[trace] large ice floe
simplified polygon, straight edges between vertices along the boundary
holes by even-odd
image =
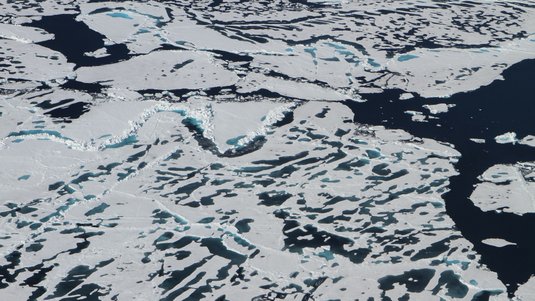
[[[2,181],[2,194],[6,199],[3,235],[10,238],[3,241],[7,265],[11,256],[19,256],[15,279],[25,279],[37,273],[58,276],[33,286],[10,285],[2,291],[6,295],[27,298],[43,287],[50,287],[42,296],[50,297],[83,294],[89,287],[78,285],[67,291],[58,289],[71,281],[68,275],[78,275],[84,282],[105,295],[149,299],[161,298],[177,299],[199,296],[246,299],[278,293],[303,297],[308,294],[324,299],[357,296],[398,298],[406,294],[432,299],[432,295],[466,297],[480,293],[484,289],[503,292],[504,288],[493,273],[473,262],[478,256],[456,230],[445,213],[440,194],[447,190],[447,178],[455,173],[453,165],[458,154],[455,150],[431,140],[416,138],[379,128],[363,133],[351,123],[351,112],[341,104],[305,103],[293,110],[293,123],[271,129],[261,150],[234,157],[224,157],[203,149],[183,124],[190,117],[181,103],[152,110],[150,101],[128,103],[129,112],[118,113],[112,108],[126,103],[113,101],[99,104],[101,114],[111,113],[106,128],[133,129],[119,115],[146,117],[148,111],[155,112],[134,128],[133,139],[93,151],[32,134],[7,136],[3,153],[5,165]],[[49,124],[46,131],[67,135],[69,127]],[[228,108],[223,104],[212,104],[216,122],[219,114],[228,114]],[[269,112],[273,104],[258,103],[259,107]],[[85,137],[98,136],[105,132],[98,129]],[[26,159],[37,156],[39,164]],[[240,123],[243,118],[228,118],[234,122]],[[90,116],[89,112],[71,125]]]
[[[497,165],[493,166],[483,173],[481,177],[482,182],[476,186],[476,188],[470,197],[476,205],[486,211],[495,210],[509,212],[521,215],[527,213],[535,213],[535,163],[518,163],[514,165]]]
[[[535,57],[535,8],[530,1],[119,1],[46,1],[0,1],[0,300],[526,300],[535,298],[533,272],[514,284],[486,265],[479,251],[486,247],[506,250],[523,245],[494,235],[474,242],[456,224],[443,196],[450,191],[451,177],[461,177],[456,168],[462,154],[450,143],[416,135],[403,129],[356,123],[356,115],[381,113],[352,111],[348,103],[365,101],[364,95],[402,91],[392,102],[410,103],[416,98],[441,98],[416,110],[401,111],[422,124],[448,116],[458,105],[447,102],[450,95],[472,91],[502,79],[502,72],[515,63]],[[535,212],[535,166],[528,161],[494,165],[481,175],[467,202],[483,211],[525,217]],[[508,133],[492,137],[474,136],[473,141],[505,147],[535,146],[533,135]]]
[[[209,54],[200,52],[180,51],[156,51],[146,55],[135,57],[129,60],[113,64],[96,67],[82,67],[77,70],[77,80],[83,82],[97,82],[118,88],[123,88],[134,90],[156,89],[160,90],[179,89],[203,89],[212,87],[229,86],[237,83],[238,75],[216,64]]]

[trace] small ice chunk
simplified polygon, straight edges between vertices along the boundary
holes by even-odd
[[[414,98],[414,95],[411,93],[402,93],[399,98],[401,100],[406,100]]]
[[[495,141],[500,144],[505,144],[510,143],[514,144],[517,142],[518,142],[515,132],[508,132],[501,135],[499,135],[495,137]]]
[[[422,114],[424,113],[418,111],[414,111],[408,110],[409,111],[405,111],[405,113],[411,115],[412,117],[411,116],[412,121],[419,122],[426,122],[426,116]]]
[[[535,136],[531,135],[527,135],[529,136],[525,136],[519,143],[525,145],[533,147],[535,147]]]
[[[423,105],[423,107],[429,110],[430,114],[435,114],[444,113],[448,112],[449,108],[456,106],[453,104],[438,103],[440,104],[430,105]]]
[[[482,240],[482,243],[492,246],[497,247],[503,247],[511,245],[516,245],[516,243],[510,242],[504,239],[496,238],[490,238]]]
[[[104,57],[109,56],[109,53],[108,53],[106,48],[100,48],[92,52],[87,52],[83,54],[86,56],[97,58],[101,58]]]
[[[486,142],[486,140],[485,139],[475,138],[470,138],[471,141],[477,143],[482,144]]]

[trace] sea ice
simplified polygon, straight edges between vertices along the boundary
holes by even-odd
[[[529,163],[518,163],[514,165],[495,165],[485,171],[480,177],[481,183],[477,184],[475,189],[469,198],[480,208],[485,211],[489,211],[494,210],[514,213],[520,215],[535,212],[535,183],[530,175],[534,170],[533,164]]]
[[[532,276],[527,282],[521,285],[520,286],[516,294],[517,299],[522,301],[525,300],[535,300],[535,276]]]
[[[452,104],[438,103],[440,104],[430,105],[424,105],[423,107],[429,110],[430,114],[434,114],[432,115],[443,113],[447,113],[449,109],[455,106],[456,105]]]
[[[0,23],[0,37],[13,40],[24,43],[36,43],[46,41],[54,38],[54,35],[37,28],[25,26]]]
[[[92,67],[82,67],[76,70],[78,81],[89,83],[97,82],[107,86],[113,86],[117,88],[126,88],[132,90],[138,90],[153,89],[162,90],[185,89],[200,89],[232,85],[236,83],[238,78],[235,74],[225,69],[215,61],[209,54],[195,51],[157,51],[149,54],[135,57],[129,60],[107,65]]]
[[[515,243],[513,243],[503,239],[497,238],[490,238],[482,240],[483,243],[492,246],[498,247],[513,246],[517,244]]]
[[[522,139],[519,142],[519,144],[527,145],[528,146],[535,147],[535,136],[531,135],[527,135],[529,136],[526,136]]]
[[[529,1],[511,2],[481,1],[470,2],[358,1],[85,1],[8,1],[2,5],[0,92],[0,200],[0,224],[2,287],[0,294],[7,299],[75,299],[90,294],[96,299],[138,300],[226,299],[235,300],[308,299],[475,300],[489,294],[492,300],[506,300],[506,286],[482,263],[481,257],[447,214],[443,198],[460,155],[452,145],[414,136],[404,131],[357,124],[344,101],[362,99],[360,94],[397,89],[402,100],[415,96],[443,97],[480,88],[502,78],[502,72],[517,62],[534,57],[535,17]],[[534,163],[492,166],[483,174],[470,199],[482,209],[522,214],[535,212]],[[65,55],[42,46],[54,35],[28,26],[33,19],[68,13],[100,35],[105,46],[84,55],[114,61],[102,66],[75,66]],[[426,121],[451,108],[445,103],[425,106],[431,115],[408,110],[414,121]],[[533,277],[516,292],[519,299],[533,300]],[[507,249],[518,247],[491,237],[482,242]],[[514,132],[495,137],[498,143],[516,143]],[[123,58],[114,60],[113,45],[129,49]],[[519,141],[533,146],[532,135]],[[88,45],[70,45],[75,51]]]
[[[495,137],[495,139],[496,143],[503,144],[511,143],[514,144],[518,142],[518,140],[516,136],[516,133],[512,132],[508,132],[503,134],[502,134]]]
[[[477,138],[470,138],[471,141],[476,143],[481,144],[485,143],[486,141],[485,139]]]
[[[195,294],[195,289],[183,292],[181,282],[168,286],[177,272],[189,266],[193,272],[183,280],[211,284],[212,291],[203,293],[211,299],[223,294],[230,298],[250,299],[271,293],[265,286],[275,284],[290,294],[296,286],[305,287],[318,272],[323,282],[313,295],[323,298],[348,298],[358,295],[397,298],[405,294],[405,289],[391,289],[387,282],[421,270],[427,277],[423,287],[437,287],[441,275],[451,274],[465,282],[477,278],[478,286],[466,286],[461,295],[471,298],[483,289],[506,290],[493,273],[477,262],[478,257],[470,243],[460,236],[446,214],[441,196],[448,188],[447,178],[455,174],[453,163],[460,154],[451,147],[429,139],[413,139],[405,133],[376,128],[377,135],[360,133],[353,122],[352,112],[341,103],[309,102],[295,108],[292,121],[273,129],[260,149],[236,157],[225,157],[205,149],[196,137],[197,130],[188,130],[182,122],[194,113],[176,114],[206,106],[193,96],[188,102],[175,104],[153,99],[137,104],[110,100],[94,106],[95,112],[114,111],[109,124],[87,123],[99,116],[87,113],[72,121],[71,129],[89,127],[87,135],[97,135],[106,129],[119,132],[155,103],[162,104],[136,124],[136,142],[122,147],[93,151],[72,149],[50,140],[29,140],[7,144],[0,159],[7,172],[2,174],[2,196],[8,201],[4,211],[22,208],[0,216],[5,226],[2,231],[4,251],[22,250],[18,267],[32,267],[53,257],[54,267],[47,275],[47,286],[58,286],[81,261],[92,273],[83,283],[103,287],[111,284],[109,292],[128,298],[135,296],[151,299]],[[220,103],[215,106],[216,126],[245,118],[244,131],[267,111],[277,110],[278,103],[249,103],[238,112],[234,103]],[[448,295],[449,288],[439,286],[435,293],[430,289],[410,293],[413,298],[431,298]],[[3,293],[9,296],[31,296],[33,288],[26,286],[13,290],[11,284]],[[450,251],[434,255],[425,250],[436,245],[448,245]],[[31,276],[31,271],[24,269],[12,280],[17,283]],[[223,285],[238,272],[248,281],[231,281],[235,285]],[[31,175],[25,182],[17,180],[23,175]],[[120,113],[121,104],[132,108]],[[398,244],[400,237],[408,240],[408,244]],[[121,270],[121,281],[117,280],[116,270]],[[431,237],[417,229],[432,231]],[[238,224],[249,220],[247,229]],[[228,272],[228,277],[220,274],[222,269]]]

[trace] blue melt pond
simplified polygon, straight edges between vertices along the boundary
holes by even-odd
[[[135,136],[131,135],[129,136],[117,143],[108,145],[104,148],[111,148],[111,149],[115,148],[119,148],[127,145],[131,145],[139,141],[137,139]]]
[[[403,61],[407,61],[413,59],[418,58],[418,56],[409,54],[405,54],[407,55],[402,55],[398,57],[398,61],[403,62]]]
[[[28,180],[30,177],[30,175],[22,175],[24,176],[20,176],[18,179],[19,181],[22,180]]]
[[[59,132],[50,130],[37,129],[33,129],[31,130],[22,130],[18,132],[12,132],[7,136],[10,137],[15,137],[20,136],[33,135],[46,134],[58,138],[62,139],[71,140],[71,139],[65,137],[60,134]]]
[[[107,15],[115,18],[132,19],[134,19],[128,15],[128,14],[120,12],[115,12],[113,13],[108,13]]]
[[[226,143],[229,145],[233,145],[233,146],[237,145],[239,141],[243,138],[245,138],[244,134],[239,136],[235,137],[227,140]]]

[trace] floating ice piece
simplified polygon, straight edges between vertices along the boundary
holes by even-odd
[[[477,185],[470,197],[474,204],[484,211],[490,211],[494,210],[514,213],[519,215],[535,212],[535,183],[529,174],[535,169],[532,164],[524,163],[519,163],[514,165],[495,165],[485,171],[480,177],[482,182]]]
[[[535,147],[535,136],[529,135],[527,136],[526,136],[518,143],[525,145],[533,147]]]
[[[482,240],[482,243],[492,246],[498,247],[513,246],[518,244],[511,242],[510,242],[504,239],[496,238],[490,238]]]
[[[426,117],[422,112],[410,110],[408,110],[404,113],[411,115],[411,120],[417,122],[427,122]]]
[[[98,58],[100,58],[104,57],[109,56],[109,53],[108,53],[106,48],[100,48],[92,52],[87,52],[83,54],[86,56]]]
[[[500,144],[505,144],[510,143],[514,144],[518,142],[515,132],[509,132],[502,134],[495,137],[495,141]]]
[[[402,93],[399,98],[401,100],[406,100],[414,98],[414,95],[411,93],[409,93],[405,92],[407,93]]]
[[[470,138],[471,141],[477,143],[482,144],[486,142],[486,140],[485,139],[477,138]]]
[[[439,103],[440,104],[430,105],[423,105],[423,107],[429,110],[430,114],[434,114],[445,113],[449,111],[449,108],[451,108],[455,106],[455,104],[451,104]]]

